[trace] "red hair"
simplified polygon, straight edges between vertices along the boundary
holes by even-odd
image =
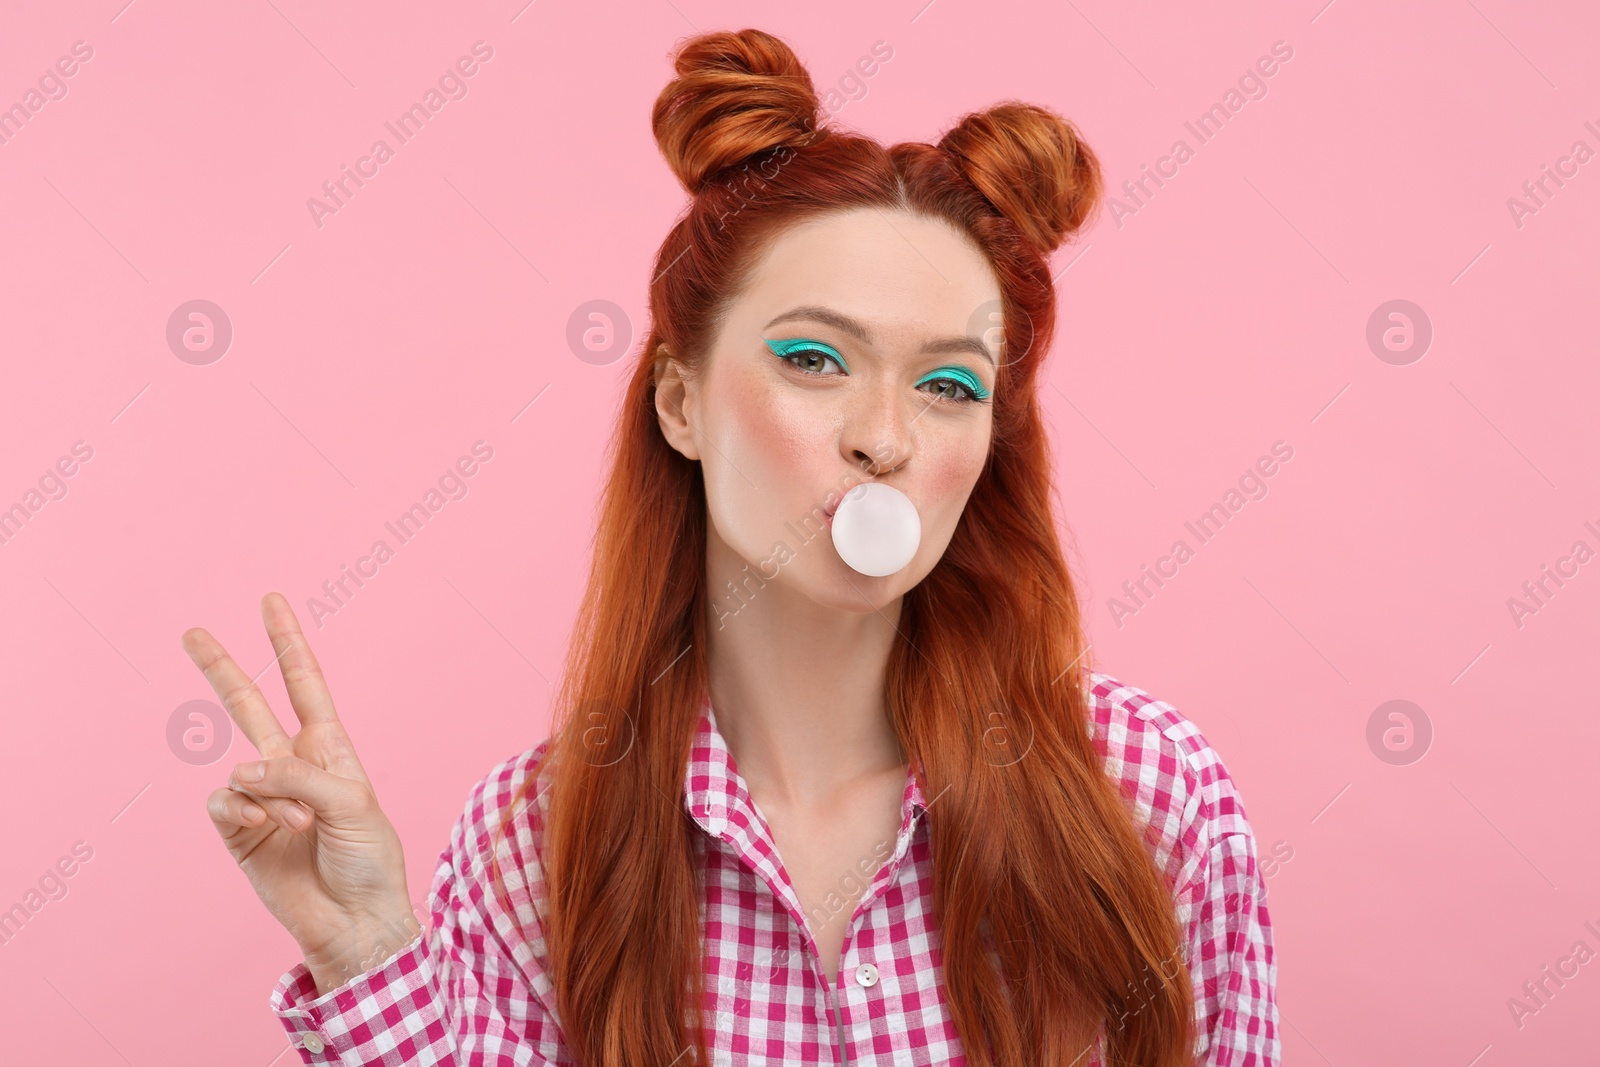
[[[878,142],[818,126],[819,101],[808,73],[781,39],[749,29],[694,36],[675,54],[676,77],[657,99],[652,120],[661,151],[692,199],[658,250],[649,289],[652,327],[633,369],[611,451],[588,581],[555,704],[542,864],[549,893],[543,917],[559,1019],[570,1052],[586,1067],[671,1064],[690,1046],[708,1063],[693,823],[682,803],[683,778],[707,680],[706,498],[700,468],[664,440],[655,408],[656,371],[669,353],[692,375],[713,346],[720,322],[765,248],[790,225],[826,213],[870,206],[944,219],[970,238],[992,264],[1001,291],[1002,373],[996,383],[991,454],[944,555],[922,582],[907,592],[887,674],[887,704],[899,742],[923,770],[929,827],[946,994],[970,1064],[1001,1067],[1086,1062],[1090,1043],[1104,1036],[1109,1064],[1178,1067],[1192,1060],[1193,995],[1171,888],[1151,853],[1158,836],[1106,774],[1090,733],[1086,691],[1089,666],[1077,599],[1052,512],[1051,456],[1037,398],[1037,377],[1055,328],[1055,295],[1047,258],[1101,202],[1100,164],[1069,122],[1045,108],[1012,100],[966,116],[936,144]],[[1032,740],[1023,759],[995,758],[996,728]]]

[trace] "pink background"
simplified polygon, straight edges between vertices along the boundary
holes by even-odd
[[[112,1],[15,6],[0,40],[0,106],[17,102],[81,39],[94,53],[0,150],[6,253],[0,260],[0,508],[19,502],[80,439],[94,454],[0,551],[6,721],[0,909],[19,903],[80,840],[93,855],[0,951],[7,1060],[110,1064],[298,1063],[266,1001],[276,977],[300,958],[217,840],[204,800],[253,749],[241,735],[191,766],[168,745],[174,710],[213,694],[178,645],[187,627],[210,628],[253,674],[270,662],[257,601],[277,589],[295,605],[406,850],[418,901],[472,781],[548,733],[550,696],[580,589],[603,451],[644,319],[651,256],[685,199],[658,154],[648,122],[674,43],[694,31],[755,25],[790,40],[822,89],[838,86],[879,40],[894,53],[842,100],[833,120],[886,140],[934,140],[963,113],[1011,97],[1049,104],[1079,123],[1115,191],[1184,138],[1195,155],[1121,223],[1110,209],[1056,259],[1064,310],[1045,394],[1095,654],[1101,667],[1171,703],[1199,724],[1240,783],[1262,852],[1293,853],[1268,879],[1286,1063],[1564,1063],[1595,1049],[1600,963],[1588,963],[1519,1028],[1507,1001],[1600,929],[1595,772],[1600,562],[1590,561],[1519,627],[1507,602],[1600,526],[1594,321],[1600,162],[1589,161],[1519,227],[1507,202],[1581,141],[1600,150],[1599,19],[1590,5],[1467,2],[1191,5],[905,3],[524,5],[207,4]],[[307,604],[481,438],[494,448],[467,488],[318,630]],[[232,321],[232,346],[209,366],[179,360],[165,338],[175,308],[212,300]],[[407,145],[383,130],[481,38],[494,54]],[[1281,439],[1294,454],[1210,544],[1184,530]],[[1366,341],[1369,317],[1395,298],[1418,304],[1434,329],[1428,351],[1382,361]],[[1424,759],[1392,764],[1367,739],[1375,708],[1412,700],[1432,727]],[[620,306],[628,345],[611,364],[580,360],[567,340],[570,317],[592,299]],[[1186,128],[1279,40],[1294,51],[1212,141]],[[383,136],[396,154],[319,229],[305,203]],[[1197,551],[1138,613],[1116,621],[1107,602],[1182,537]],[[275,669],[261,681],[285,723],[295,722]]]

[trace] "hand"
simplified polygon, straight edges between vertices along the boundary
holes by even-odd
[[[334,709],[326,681],[286,598],[271,592],[261,602],[262,616],[301,729],[290,739],[254,682],[207,631],[198,627],[184,632],[181,645],[264,760],[235,765],[227,786],[210,793],[206,806],[219,835],[269,911],[298,942],[321,994],[374,966],[422,932],[409,900],[401,841],[375,798],[373,788]],[[252,777],[252,767],[264,767],[264,776]]]

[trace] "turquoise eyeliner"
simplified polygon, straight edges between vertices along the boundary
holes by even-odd
[[[969,369],[953,366],[941,368],[929,374],[916,384],[919,385],[942,378],[953,378],[970,389],[978,400],[987,400],[991,394],[984,388],[978,378]]]
[[[848,374],[848,364],[837,350],[822,342],[804,338],[783,340],[762,339],[775,356],[786,359],[805,352],[813,352],[833,360]],[[966,387],[975,401],[987,401],[992,394],[984,388],[976,375],[965,367],[950,366],[937,369],[916,382],[917,386],[941,379],[953,380]]]
[[[821,342],[803,338],[797,339],[779,340],[765,339],[765,342],[774,355],[785,358],[802,351],[817,351],[833,359],[848,373],[849,368],[841,354],[831,347]]]

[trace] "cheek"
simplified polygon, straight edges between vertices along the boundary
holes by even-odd
[[[925,474],[925,485],[929,500],[933,501],[939,517],[953,524],[961,513],[986,461],[988,441],[987,435],[952,441],[934,455],[924,455],[928,462]]]
[[[814,481],[835,436],[830,416],[818,405],[795,402],[759,380],[734,383],[722,399],[725,403],[723,420],[728,459],[762,491],[780,498],[796,487],[805,487]]]
[[[754,373],[723,378],[706,404],[708,445],[701,447],[712,519],[723,539],[750,560],[768,556],[776,540],[794,540],[784,524],[807,512],[816,485],[832,467],[827,459],[836,453],[837,428],[821,405],[811,404]]]

